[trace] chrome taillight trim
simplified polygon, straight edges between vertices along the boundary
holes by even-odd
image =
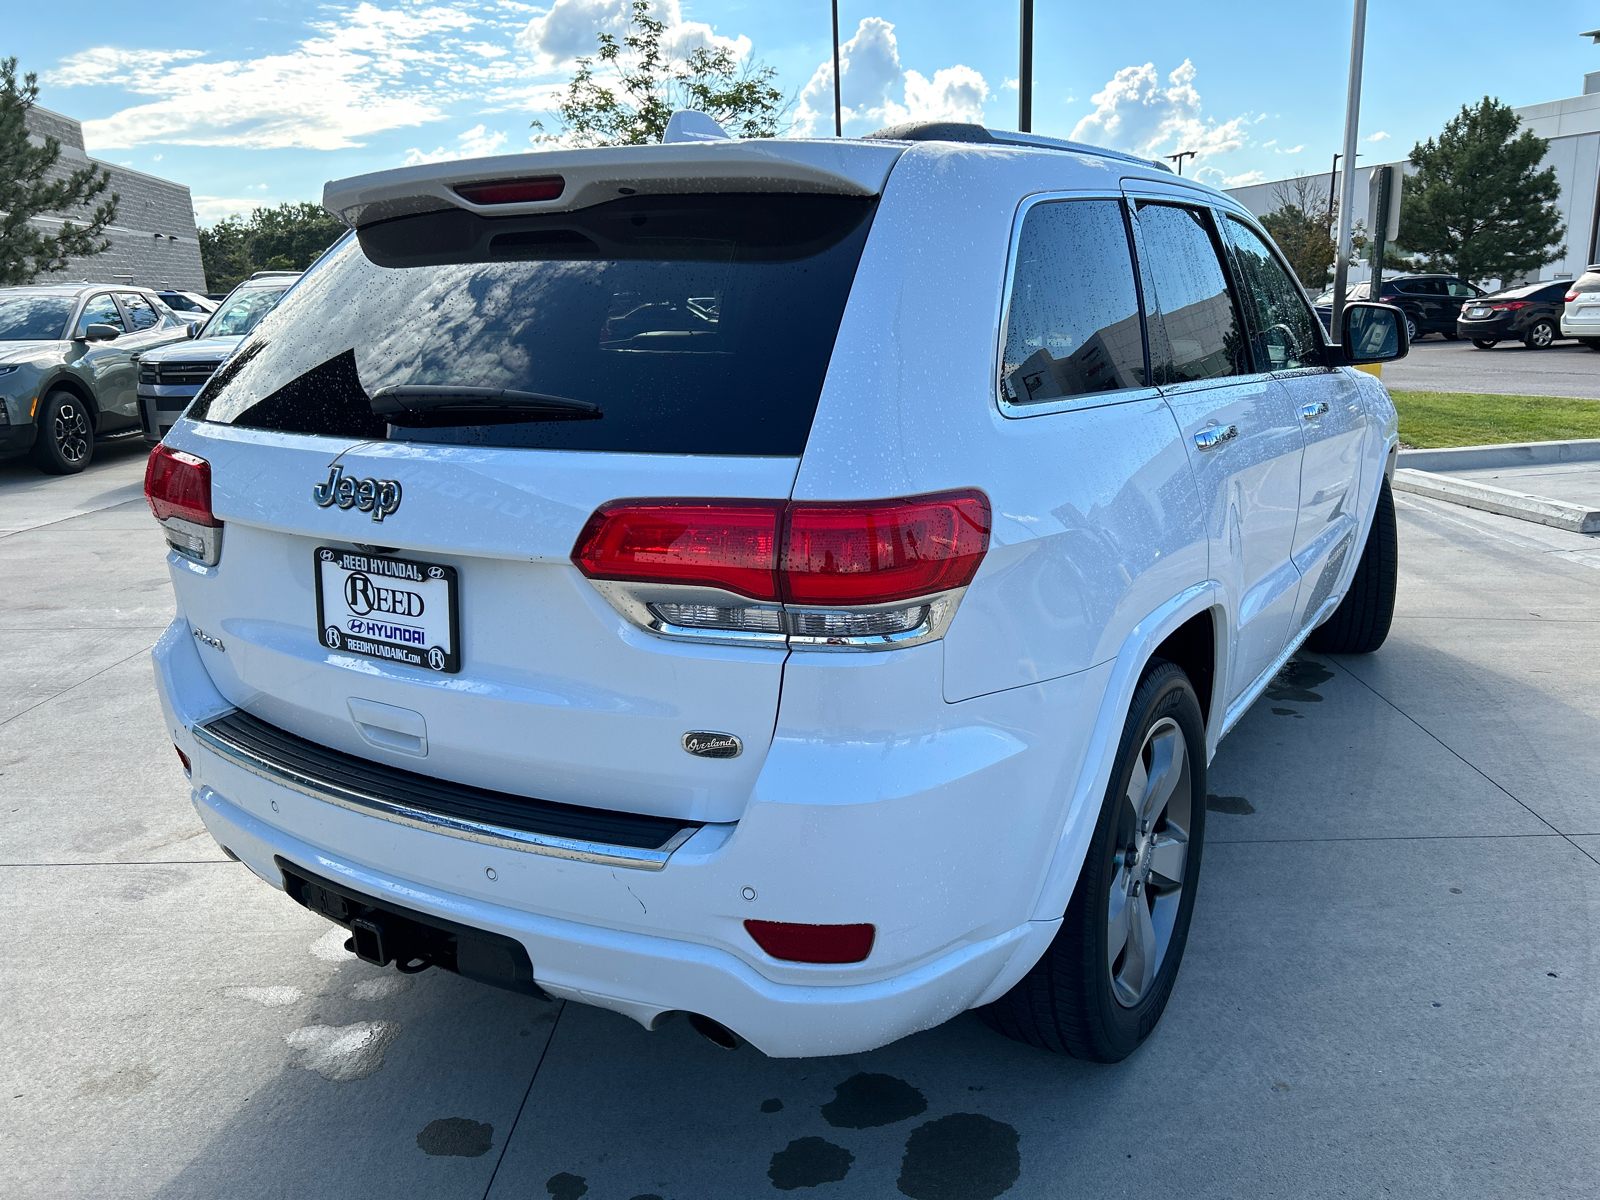
[[[720,589],[684,585],[590,580],[591,584],[614,609],[636,627],[663,638],[696,643],[754,648],[877,651],[906,648],[943,637],[965,592],[965,587],[883,604],[856,606],[801,606],[764,603]],[[918,626],[893,633],[864,636],[815,636],[796,632],[799,614],[814,613],[857,616],[899,612],[919,607],[927,609]],[[781,614],[784,632],[762,632],[686,626],[669,623],[658,610],[657,605],[697,605],[753,609]]]
[[[216,566],[220,560],[223,526],[206,526],[175,516],[170,516],[158,522],[162,527],[170,548],[180,555],[207,567]]]

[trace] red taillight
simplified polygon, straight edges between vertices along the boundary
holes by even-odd
[[[760,600],[778,600],[776,568],[782,501],[646,500],[611,503],[596,510],[580,535],[571,557],[589,578],[637,582],[697,585],[718,588]]]
[[[199,457],[158,444],[149,456],[145,478],[145,496],[158,522],[174,517],[202,526],[220,527],[221,523],[213,516],[211,504],[211,475],[209,462]]]
[[[184,771],[187,775],[192,773],[190,760],[186,753],[174,743],[174,749],[182,765]]]
[[[875,926],[871,924],[817,925],[755,920],[746,920],[743,924],[755,942],[772,958],[788,961],[827,964],[846,964],[864,961],[871,951],[875,938]]]
[[[967,585],[986,552],[991,518],[986,497],[974,490],[904,499],[865,503],[794,503],[787,513],[780,576],[786,603],[815,606],[869,605],[911,599]]]
[[[1510,301],[1490,305],[1491,311],[1514,311],[1527,306],[1532,302],[1526,301]]]
[[[990,527],[990,508],[983,493],[971,490],[884,501],[835,503],[764,501],[661,500],[620,501],[603,506],[589,519],[574,548],[572,559],[587,576],[594,579],[710,586],[760,600],[819,607],[873,605],[921,597],[967,585],[986,553]]]
[[[1565,294],[1563,301],[1570,302],[1578,298],[1580,293],[1574,290]]]
[[[564,190],[564,179],[558,175],[542,177],[485,181],[453,185],[455,192],[474,204],[487,205],[546,201],[558,198]]]

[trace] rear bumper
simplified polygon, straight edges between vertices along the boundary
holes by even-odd
[[[1600,315],[1593,319],[1574,319],[1564,314],[1560,319],[1559,325],[1561,334],[1566,337],[1581,338],[1600,338]]]
[[[1511,314],[1497,317],[1472,320],[1461,318],[1456,322],[1456,331],[1460,337],[1471,339],[1490,339],[1505,340],[1520,339],[1525,332],[1518,326],[1517,318]]]
[[[193,762],[193,802],[212,835],[265,880],[282,888],[278,858],[353,890],[439,919],[513,938],[526,948],[537,985],[553,996],[619,1011],[650,1027],[672,1011],[701,1012],[773,1056],[812,1056],[864,1051],[937,1024],[1003,993],[1043,954],[1060,923],[1030,919],[1092,722],[1068,715],[1094,711],[1107,673],[1098,671],[949,706],[931,689],[944,725],[887,745],[847,737],[786,736],[784,718],[747,811],[738,823],[703,825],[653,871],[484,844],[351,811],[244,769],[193,737],[192,728],[230,708],[210,682],[196,642],[180,617],[155,647],[156,676],[170,731]],[[848,966],[803,965],[769,959],[743,931],[746,918],[877,924],[879,937],[867,962]],[[911,680],[887,676],[937,667],[943,650],[933,645],[877,659],[883,679],[849,678],[863,705],[882,713],[879,685],[899,693]],[[838,666],[789,668],[784,706],[800,720],[823,697],[839,720]]]

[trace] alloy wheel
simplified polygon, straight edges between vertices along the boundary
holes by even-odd
[[[1531,341],[1536,348],[1546,348],[1554,341],[1554,333],[1552,327],[1547,322],[1538,322],[1531,331]]]
[[[1162,965],[1169,947],[1183,891],[1194,800],[1188,747],[1181,729],[1172,718],[1163,718],[1152,726],[1139,753],[1117,819],[1114,866],[1109,895],[1107,961],[1113,995],[1122,1007],[1134,1007],[1145,997]]]
[[[1408,342],[1415,341],[1418,335],[1417,328],[1413,319],[1408,314],[1405,319],[1408,333]]]
[[[63,401],[56,407],[52,424],[52,434],[62,457],[68,464],[75,464],[83,460],[89,452],[90,428],[86,413],[81,406],[72,401]]]

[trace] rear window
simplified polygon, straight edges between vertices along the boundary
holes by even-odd
[[[636,197],[569,213],[489,218],[458,210],[404,217],[369,227],[335,247],[298,283],[293,300],[267,318],[202,392],[189,415],[202,420],[262,429],[349,438],[489,446],[669,453],[795,456],[803,450],[876,200],[852,197],[775,194]]]
[[[1600,272],[1590,270],[1584,273],[1571,283],[1569,290],[1573,292],[1582,293],[1600,292]]]

